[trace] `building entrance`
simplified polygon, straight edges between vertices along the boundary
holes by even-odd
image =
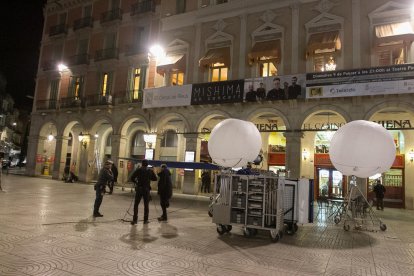
[[[346,190],[345,184],[344,177],[342,173],[333,168],[327,167],[316,167],[316,178],[315,176],[316,181],[317,193],[317,197],[343,197]]]

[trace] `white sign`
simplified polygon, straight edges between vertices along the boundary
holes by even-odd
[[[194,162],[195,160],[195,152],[193,151],[186,151],[185,154],[185,162]],[[193,169],[184,169],[188,171],[193,171]]]
[[[143,98],[143,108],[169,107],[170,106],[187,106],[191,104],[191,95],[192,85],[181,85],[183,86],[160,87],[161,88],[144,89]]]
[[[154,149],[146,149],[145,152],[145,159],[148,160],[153,160],[154,158]]]

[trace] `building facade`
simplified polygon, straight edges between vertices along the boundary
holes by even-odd
[[[71,167],[82,181],[92,181],[96,176],[100,164],[106,157],[115,160],[120,172],[119,182],[126,182],[134,166],[134,159],[150,158],[179,161],[211,161],[207,149],[209,133],[213,127],[226,118],[236,118],[254,122],[261,133],[263,161],[259,168],[266,170],[288,169],[291,177],[305,177],[315,179],[315,196],[344,196],[347,189],[347,178],[334,168],[329,159],[329,142],[335,130],[345,123],[355,120],[367,120],[377,122],[391,131],[397,148],[397,154],[392,169],[381,177],[387,188],[386,205],[414,209],[414,164],[413,99],[414,79],[413,51],[414,29],[410,1],[315,0],[227,0],[177,0],[145,1],[129,0],[48,1],[44,10],[45,20],[29,140],[27,174],[32,175],[47,174],[58,180],[66,167]],[[189,194],[198,193],[200,171],[173,170],[175,187]],[[370,197],[371,179],[359,179]],[[155,134],[155,140],[144,140],[144,134]]]

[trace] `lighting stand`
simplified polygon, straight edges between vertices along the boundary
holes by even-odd
[[[350,182],[350,188],[348,193],[345,198],[344,205],[345,203],[345,208],[341,215],[334,218],[335,223],[338,224],[343,216],[344,221],[344,225],[343,227],[345,231],[349,231],[351,221],[354,225],[355,229],[360,230],[368,230],[367,226],[372,226],[379,225],[380,230],[385,231],[387,227],[382,222],[376,215],[371,205],[360,189],[356,183],[356,176],[352,175]]]

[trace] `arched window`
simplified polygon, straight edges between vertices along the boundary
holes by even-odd
[[[68,146],[69,147],[73,146],[72,145],[73,139],[72,133],[69,133]]]
[[[132,147],[145,147],[146,145],[143,136],[144,132],[142,131],[137,131],[135,134],[133,139],[132,140]]]
[[[161,147],[177,147],[178,141],[178,137],[175,131],[173,130],[167,130],[164,134],[164,135],[161,141]]]
[[[111,147],[112,141],[112,131],[108,136],[106,140],[106,147]]]

